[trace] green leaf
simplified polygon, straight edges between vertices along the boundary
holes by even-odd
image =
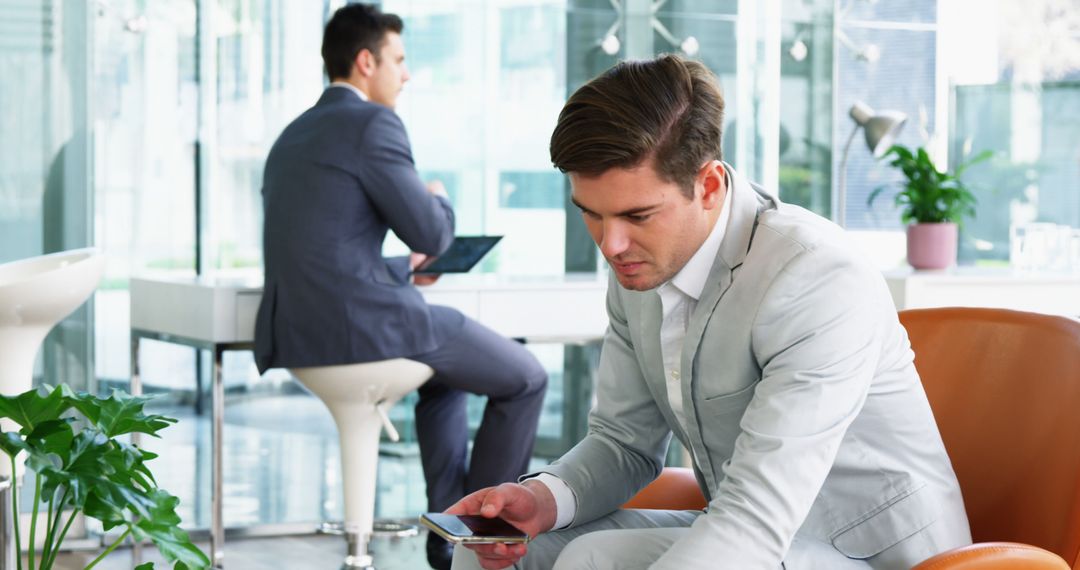
[[[10,419],[21,426],[20,433],[29,434],[41,422],[60,419],[61,414],[70,406],[63,397],[61,387],[50,390],[45,386],[14,396],[0,396],[0,419]]]
[[[963,217],[974,215],[975,198],[958,177],[963,168],[988,157],[985,151],[964,165],[958,166],[955,175],[939,170],[925,148],[920,147],[913,152],[902,145],[893,145],[881,158],[892,157],[889,164],[899,169],[906,179],[904,186],[894,197],[894,203],[901,211],[901,219],[905,222],[960,222]],[[866,201],[869,206],[883,189],[877,187]]]
[[[191,542],[186,532],[179,528],[180,517],[174,512],[180,500],[161,489],[156,489],[150,495],[154,503],[150,516],[136,521],[137,536],[142,535],[150,538],[155,544],[166,559],[177,563],[176,568],[189,568],[193,570],[204,570],[210,567],[209,558]]]
[[[29,446],[18,433],[7,431],[5,432],[0,432],[0,447],[9,457],[13,457],[22,451],[29,450]]]
[[[66,397],[72,405],[107,436],[112,437],[135,432],[156,436],[157,432],[176,422],[176,419],[158,415],[146,415],[142,410],[151,397],[137,397],[131,396],[120,390],[114,390],[109,399],[102,399],[87,393],[75,393],[68,390]]]
[[[150,562],[146,562],[148,563],[141,564],[135,567],[133,570],[154,570],[154,563]]]
[[[62,461],[67,461],[74,438],[74,434],[69,418],[57,420],[49,420],[39,423],[26,438],[27,445],[48,454],[53,454],[60,457]]]

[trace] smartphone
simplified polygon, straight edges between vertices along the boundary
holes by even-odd
[[[527,534],[500,518],[488,518],[480,516],[466,515],[455,515],[440,513],[425,513],[420,516],[420,523],[451,543],[480,544],[503,543],[526,543],[530,540]]]

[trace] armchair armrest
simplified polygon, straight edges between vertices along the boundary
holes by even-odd
[[[1039,547],[1020,543],[1002,542],[985,542],[957,548],[934,556],[915,566],[912,570],[1070,570],[1069,566],[1060,556]]]
[[[623,505],[623,509],[701,510],[705,508],[706,502],[692,470],[688,468],[674,467],[666,467],[658,478],[648,485]]]

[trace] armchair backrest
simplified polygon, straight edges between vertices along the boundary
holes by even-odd
[[[1012,541],[1036,545],[1062,556],[1074,570],[1080,570],[1080,320],[999,309],[969,308],[902,310],[899,318],[907,330],[915,355],[915,362],[959,481],[975,542]]]

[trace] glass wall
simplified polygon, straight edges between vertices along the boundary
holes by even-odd
[[[780,96],[778,134],[778,185],[780,198],[787,203],[799,205],[826,217],[831,215],[834,99],[833,66],[833,2],[820,0],[785,0],[782,6],[780,64]]]
[[[496,1],[492,0],[385,0],[383,9],[401,15],[405,22],[404,38],[411,78],[404,90],[397,109],[408,129],[415,159],[424,179],[440,179],[448,189],[457,213],[457,233],[505,235],[498,247],[487,257],[477,271],[524,275],[562,274],[565,217],[560,175],[550,166],[546,142],[565,96],[565,0]],[[388,247],[388,253],[401,253],[403,245]]]
[[[92,9],[84,1],[0,0],[0,78],[0,136],[0,263],[90,245],[93,229],[91,214],[92,147],[94,143],[89,104],[93,84],[88,72],[91,55],[86,49],[91,32]],[[35,368],[35,381],[52,383],[65,382],[83,389],[90,383],[93,369],[92,304],[87,304],[53,329],[44,343]]]
[[[896,142],[913,147],[930,144],[930,137],[938,129],[939,99],[946,92],[938,85],[937,0],[905,0],[897,2],[871,2],[863,0],[848,0],[840,4],[834,46],[837,81],[834,103],[834,141],[846,141],[856,123],[849,118],[849,110],[856,101],[862,101],[876,110],[894,110],[907,114],[908,120]],[[901,229],[900,218],[892,206],[891,195],[875,201],[872,207],[866,203],[869,195],[876,187],[892,185],[899,189],[900,174],[886,163],[877,161],[858,136],[852,144],[846,170],[847,177],[846,228],[855,230],[876,229]],[[834,163],[839,170],[841,157],[838,152]]]
[[[1080,171],[1077,167],[1077,150],[1080,146],[1080,37],[1075,31],[1080,25],[1080,12],[1055,1],[998,0],[983,4],[969,22],[970,5],[950,6],[950,57],[945,64],[952,84],[952,125],[947,152],[951,165],[986,149],[995,152],[992,159],[969,170],[965,176],[979,200],[975,216],[962,227],[960,259],[963,263],[1002,264],[1011,261],[1010,236],[1028,224],[1054,224],[1052,231],[1042,233],[1036,257],[1050,256],[1052,251],[1080,250]],[[1035,269],[1045,271],[1080,271],[1073,261],[1069,268],[1068,252],[1057,261],[1040,259]]]
[[[1077,167],[1077,150],[1080,146],[1080,81],[1021,85],[1004,84],[957,86],[955,93],[956,112],[951,154],[959,157],[972,151],[991,150],[995,152],[993,161],[970,169],[965,179],[975,190],[980,201],[975,218],[965,224],[961,259],[965,261],[1010,261],[1010,228],[1029,223],[1048,223],[1080,228],[1080,171]],[[1027,120],[1017,120],[1017,115],[1027,115]]]

